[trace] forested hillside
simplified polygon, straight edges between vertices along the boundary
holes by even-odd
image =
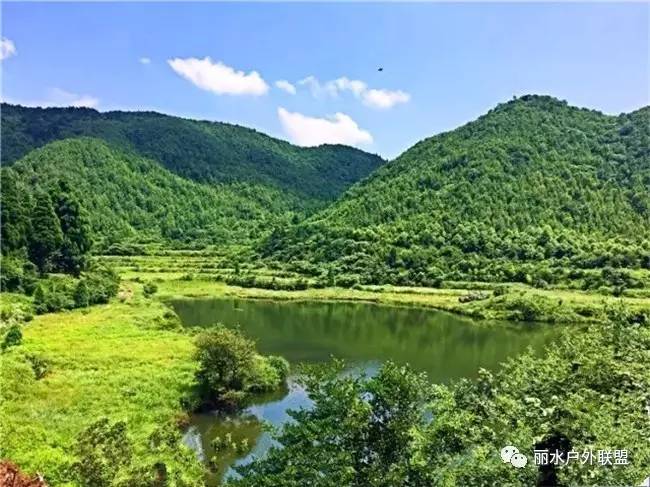
[[[581,269],[616,267],[650,267],[650,107],[629,114],[610,116],[591,110],[575,108],[551,97],[528,95],[500,105],[477,120],[455,130],[423,140],[346,192],[338,202],[293,228],[275,230],[263,247],[265,255],[317,273],[347,274],[363,283],[437,284],[441,279],[532,282],[543,286],[567,277],[579,277]]]
[[[98,250],[106,249],[109,245],[132,241],[177,241],[189,244],[196,242],[220,244],[246,241],[260,236],[266,227],[277,222],[289,211],[289,203],[279,190],[252,183],[222,184],[198,183],[178,176],[151,160],[113,148],[101,140],[90,138],[79,138],[53,142],[32,152],[2,172],[3,218],[3,251],[21,247],[21,243],[7,240],[12,234],[26,238],[30,232],[30,221],[40,194],[58,192],[62,183],[81,203],[86,212]]]
[[[333,199],[349,186],[366,176],[384,162],[380,157],[350,147],[338,145],[325,145],[313,148],[300,148],[245,127],[223,123],[191,120],[150,112],[100,112],[87,108],[30,108],[2,103],[2,163],[6,165],[15,162],[32,150],[53,141],[72,137],[87,136],[104,140],[112,146],[154,160],[181,177],[207,183],[239,183],[260,184],[280,190],[286,195],[286,199],[299,209],[308,209]]]

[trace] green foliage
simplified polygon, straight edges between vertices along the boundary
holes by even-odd
[[[44,272],[55,269],[55,259],[63,241],[63,236],[58,218],[54,210],[50,196],[44,192],[39,192],[35,198],[35,203],[32,214],[32,220],[31,229],[28,238],[28,252],[30,260],[38,267],[39,271]]]
[[[61,181],[58,190],[55,194],[55,210],[60,223],[63,239],[59,254],[57,267],[60,271],[77,275],[86,267],[86,257],[91,247],[90,229],[87,215],[77,199],[65,181]]]
[[[46,376],[50,372],[51,368],[51,363],[46,359],[34,354],[27,354],[26,357],[30,363],[34,372],[35,379],[39,380]]]
[[[126,467],[132,460],[132,446],[127,433],[126,423],[120,421],[112,423],[106,418],[101,418],[92,424],[78,436],[74,451],[79,459],[74,466],[80,484],[87,487],[108,487],[112,485],[120,469]]]
[[[0,236],[2,240],[2,254],[5,255],[11,250],[24,248],[27,243],[27,238],[30,226],[30,217],[29,208],[31,208],[30,194],[22,191],[19,183],[14,172],[8,171],[0,171],[0,187],[3,189],[0,192],[0,223],[1,227],[0,232]],[[2,148],[6,151],[6,146]]]
[[[326,280],[331,281],[331,273],[346,286],[355,276],[362,284],[434,285],[442,279],[457,281],[522,282],[543,287],[572,279],[568,271],[585,269],[649,267],[650,237],[650,159],[647,148],[650,137],[650,108],[616,117],[573,107],[549,97],[528,96],[500,105],[474,122],[420,142],[347,191],[335,204],[292,227],[276,228],[260,249],[267,258],[281,261],[292,270],[311,267]]]
[[[92,424],[77,437],[75,450],[78,460],[73,467],[80,485],[88,487],[199,487],[200,482],[196,480],[197,468],[190,453],[181,444],[181,436],[176,427],[168,423],[155,429],[149,438],[144,459],[137,459],[134,453],[134,447],[127,433],[126,422],[119,421],[112,423],[106,418],[101,418]]]
[[[274,225],[284,225],[304,212],[321,206],[384,163],[381,158],[350,147],[326,145],[314,148],[301,148],[246,128],[227,124],[195,121],[148,112],[117,112],[101,113],[87,109],[31,108],[2,104],[2,164],[12,168],[3,171],[3,185],[7,184],[7,193],[3,195],[3,232],[11,248],[19,248],[28,218],[20,217],[21,201],[34,193],[32,185],[53,186],[60,180],[75,190],[75,196],[88,212],[88,220],[101,249],[116,252],[128,247],[130,242],[169,241],[199,244],[232,242],[258,238]],[[72,253],[80,246],[81,241],[71,239]]]
[[[6,256],[2,256],[0,278],[0,291],[5,292],[18,292],[30,295],[34,292],[38,279],[37,270],[32,263],[21,258]]]
[[[84,136],[100,139],[117,148],[134,152],[145,158],[155,160],[168,170],[184,178],[211,183],[249,183],[255,186],[271,186],[283,192],[288,192],[304,200],[331,200],[348,186],[362,178],[384,162],[381,158],[350,147],[335,145],[325,145],[314,148],[301,148],[244,127],[222,123],[190,120],[151,112],[113,112],[101,113],[87,108],[28,108],[2,103],[2,126],[3,164],[12,163],[36,148],[56,140]]]
[[[282,357],[273,356],[267,357],[257,355],[250,370],[246,378],[246,390],[252,392],[269,392],[277,389],[279,384],[285,383],[289,369],[289,363]]]
[[[1,346],[2,350],[6,350],[8,348],[19,345],[22,343],[23,336],[19,325],[15,324],[10,326],[5,335]]]
[[[85,279],[80,279],[75,288],[73,297],[75,305],[77,308],[89,306],[90,302],[90,294],[87,283]]]
[[[215,406],[228,409],[239,408],[248,393],[274,390],[284,383],[287,375],[288,367],[286,360],[278,357],[266,358],[257,354],[254,342],[244,336],[237,330],[232,330],[220,325],[200,334],[196,339],[195,359],[200,363],[196,375],[202,406]]]
[[[109,299],[117,294],[119,283],[119,277],[113,270],[103,267],[97,267],[83,273],[78,280],[68,276],[54,275],[40,281],[34,293],[34,310],[39,314],[61,310],[83,307],[95,304],[103,304],[108,303]]]
[[[146,282],[143,286],[143,292],[145,296],[146,297],[150,297],[152,296],[157,292],[158,288],[156,284],[150,281]]]
[[[482,370],[477,381],[463,380],[451,385],[430,385],[424,377],[387,362],[375,377],[359,378],[339,374],[340,367],[313,371],[305,379],[314,408],[291,412],[293,422],[287,424],[277,438],[282,448],[273,448],[265,457],[239,468],[243,478],[230,481],[227,485],[252,486],[347,485],[351,486],[514,485],[548,485],[551,473],[532,464],[533,449],[560,445],[560,451],[574,451],[625,449],[629,454],[629,464],[607,468],[575,462],[552,473],[559,485],[637,485],[647,474],[646,467],[650,461],[650,424],[643,408],[650,385],[650,372],[646,366],[650,347],[650,321],[646,315],[632,315],[613,310],[613,322],[593,326],[587,331],[566,330],[542,358],[529,353],[511,360],[495,375]],[[530,459],[526,468],[516,469],[502,462],[499,452],[506,445],[514,445]]]

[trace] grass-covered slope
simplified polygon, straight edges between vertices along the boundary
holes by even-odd
[[[220,244],[245,241],[259,236],[269,225],[274,224],[289,210],[289,203],[279,190],[253,183],[223,184],[207,184],[181,178],[153,161],[112,147],[100,140],[91,138],[79,138],[53,142],[32,152],[8,168],[3,168],[3,183],[11,178],[22,201],[18,200],[18,205],[26,208],[40,190],[47,190],[65,180],[83,206],[90,221],[94,239],[105,246],[131,240],[147,241],[174,240],[188,243],[197,242]],[[7,183],[5,187],[9,191],[11,186]]]
[[[537,272],[539,280],[554,280],[561,269],[613,266],[650,266],[650,108],[617,117],[571,106],[550,97],[526,96],[500,105],[477,120],[455,130],[423,140],[365,180],[349,189],[338,202],[296,227],[274,233],[265,244],[264,254],[288,261],[306,260],[304,267],[317,271],[330,262],[341,271],[358,275],[363,282],[431,283],[439,279],[518,280],[531,281]],[[535,268],[524,265],[535,262]]]
[[[86,108],[31,108],[6,104],[2,104],[2,163],[6,165],[18,160],[32,150],[55,140],[81,136],[99,138],[118,148],[131,151],[156,161],[177,175],[200,182],[219,183],[248,183],[269,186],[295,197],[291,200],[301,208],[309,208],[321,202],[333,199],[348,187],[366,176],[384,162],[380,157],[350,147],[338,145],[325,145],[313,148],[300,148],[245,127],[223,123],[191,120],[150,112],[101,112]]]

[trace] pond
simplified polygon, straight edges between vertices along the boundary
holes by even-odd
[[[426,372],[432,382],[447,382],[464,377],[475,378],[480,367],[496,371],[499,363],[522,352],[528,347],[540,351],[555,334],[553,327],[523,323],[482,323],[448,313],[422,308],[384,306],[367,303],[272,301],[233,299],[200,298],[176,300],[172,304],[185,326],[209,326],[219,322],[227,326],[238,326],[244,334],[256,340],[260,353],[284,356],[291,364],[324,362],[333,357],[345,359],[350,370],[372,373],[386,360],[409,365],[417,370]],[[218,414],[196,414],[192,418],[185,440],[205,462],[216,455],[211,443],[215,437],[228,437],[241,446],[239,453],[232,450],[219,453],[208,483],[216,486],[222,478],[234,475],[233,465],[245,463],[264,453],[272,444],[271,436],[262,428],[263,421],[279,427],[288,420],[287,410],[310,405],[307,393],[290,376],[287,389],[269,395],[256,397],[243,413],[233,416]]]

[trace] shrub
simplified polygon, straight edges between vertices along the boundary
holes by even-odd
[[[280,357],[263,357],[256,352],[254,342],[244,336],[237,330],[232,330],[220,325],[197,336],[195,356],[199,362],[199,368],[196,373],[201,406],[218,407],[226,409],[236,409],[242,406],[249,392],[271,391],[283,384],[287,376],[289,368],[288,362]]]
[[[232,406],[237,406],[240,400],[227,392],[243,392],[245,388],[245,383],[255,365],[255,347],[253,342],[245,337],[238,331],[228,329],[222,326],[217,327],[202,333],[197,337],[195,357],[199,363],[199,367],[196,373],[201,399],[207,403],[216,403],[225,402]]]
[[[3,350],[5,350],[10,347],[20,345],[22,342],[22,333],[19,325],[13,323],[9,328],[4,338],[1,346]]]
[[[23,292],[28,295],[33,294],[37,281],[37,271],[35,266],[30,262],[14,257],[3,256],[1,264],[0,281],[0,291],[5,292]]]
[[[39,380],[43,378],[49,372],[50,368],[50,362],[36,355],[30,354],[26,356],[28,360],[31,364],[36,379]]]
[[[81,279],[78,283],[75,289],[74,296],[75,307],[87,307],[90,302],[90,295],[86,281],[87,280]]]
[[[148,282],[143,285],[143,292],[145,297],[150,297],[155,294],[158,290],[158,288],[156,284],[152,282]]]
[[[504,295],[508,293],[509,291],[508,287],[506,286],[499,286],[494,289],[493,294],[496,297]]]
[[[460,303],[464,303],[482,300],[488,299],[489,297],[490,296],[486,293],[478,292],[473,292],[465,295],[459,296],[460,297],[458,299]]]

